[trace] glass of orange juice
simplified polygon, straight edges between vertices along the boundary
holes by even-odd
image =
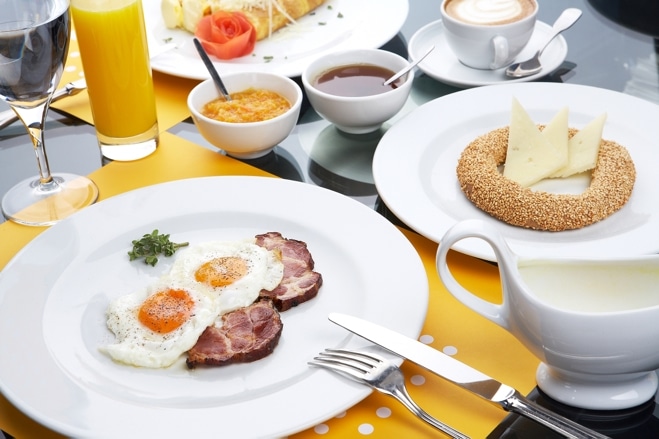
[[[156,150],[158,143],[158,127],[152,73],[150,65],[145,27],[141,0],[71,0],[71,9],[90,100],[95,128],[103,157],[110,160],[129,161],[144,158]]]

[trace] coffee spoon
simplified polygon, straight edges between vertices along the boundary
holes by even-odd
[[[565,30],[571,27],[582,15],[582,11],[576,8],[568,8],[561,14],[555,22],[552,28],[552,32],[550,36],[543,46],[538,50],[532,58],[522,62],[513,64],[508,67],[505,72],[507,77],[520,78],[536,74],[542,70],[542,66],[539,59],[542,53],[555,37]]]
[[[390,84],[408,72],[412,69],[434,50],[435,46],[433,45],[418,59],[414,62],[410,64],[388,79],[382,84],[386,86]]]

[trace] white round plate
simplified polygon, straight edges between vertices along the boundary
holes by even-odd
[[[565,40],[561,34],[553,40],[541,55],[541,61],[543,68],[539,73],[523,78],[508,78],[505,74],[505,68],[494,70],[481,70],[468,67],[460,62],[449,47],[445,37],[442,20],[438,20],[427,25],[418,30],[411,38],[408,45],[409,56],[412,61],[419,58],[427,51],[430,46],[435,45],[435,49],[422,61],[418,65],[419,69],[434,79],[459,88],[465,88],[503,83],[528,82],[542,77],[552,72],[562,64],[566,57],[568,49]],[[520,61],[531,58],[549,36],[551,32],[551,26],[538,21],[529,42],[515,60]]]
[[[257,42],[253,53],[244,57],[223,61],[212,58],[220,74],[234,72],[269,72],[291,77],[300,76],[307,64],[314,58],[333,51],[360,48],[379,48],[395,36],[400,30],[407,17],[409,10],[408,0],[328,0],[313,12],[297,20],[295,25],[279,30],[269,38]],[[192,42],[193,35],[185,30],[166,28],[160,10],[160,1],[143,2],[151,58],[151,66],[154,70],[171,75],[193,79],[202,80],[210,77]]]
[[[368,395],[371,390],[325,370],[309,367],[307,362],[326,347],[368,347],[369,343],[333,324],[326,318],[330,312],[343,312],[377,322],[414,338],[419,335],[427,312],[428,278],[416,250],[398,229],[374,211],[346,196],[308,184],[265,177],[213,177],[176,181],[135,190],[98,203],[48,229],[23,248],[0,274],[0,358],[12,360],[0,362],[0,392],[29,416],[60,433],[74,437],[142,438],[153,437],[281,437],[310,427],[344,411]],[[112,299],[133,292],[169,269],[174,258],[164,258],[154,267],[127,258],[133,240],[155,229],[170,234],[172,241],[196,243],[219,239],[241,239],[272,230],[306,242],[325,283],[315,299],[282,313],[284,329],[278,346],[270,356],[253,363],[188,370],[183,359],[166,369],[143,369],[115,363],[98,350],[114,338],[105,325],[105,309]],[[336,221],[337,212],[349,220]]]
[[[385,203],[397,217],[417,232],[438,243],[450,226],[462,220],[476,218],[493,223],[501,230],[511,247],[517,254],[533,257],[600,257],[657,253],[659,249],[659,173],[656,169],[659,158],[659,150],[656,146],[659,135],[659,105],[614,91],[578,85],[550,83],[522,83],[473,88],[446,95],[419,107],[389,129],[377,147],[373,162],[373,175],[378,192]],[[617,142],[628,149],[636,167],[637,176],[632,196],[622,209],[602,221],[577,230],[558,232],[537,231],[509,225],[493,218],[473,205],[462,193],[456,175],[457,162],[464,148],[478,136],[510,124],[510,110],[513,97],[517,98],[537,124],[546,124],[561,108],[569,107],[569,127],[580,129],[597,116],[608,113],[602,137]],[[579,193],[588,186],[581,175],[560,182],[553,180],[538,183],[534,189],[566,193]],[[456,250],[485,259],[494,260],[494,253],[484,241],[470,238],[457,243]]]

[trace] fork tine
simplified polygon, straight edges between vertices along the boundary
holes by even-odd
[[[316,357],[307,363],[311,365],[332,370],[361,383],[366,383],[365,378],[366,371],[350,364],[320,357]]]
[[[327,348],[321,355],[325,354],[333,356],[338,356],[356,361],[364,362],[368,364],[375,365],[380,364],[387,360],[375,354],[368,354],[364,352],[354,351],[342,349],[337,349]]]
[[[349,364],[365,373],[372,369],[377,368],[381,361],[375,358],[365,355],[361,355],[356,352],[341,350],[326,349],[324,352],[319,353],[318,358],[334,362],[340,362],[345,364]]]

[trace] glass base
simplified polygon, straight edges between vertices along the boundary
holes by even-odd
[[[54,175],[51,183],[41,184],[38,178],[27,179],[17,184],[6,193],[2,200],[2,213],[6,219],[20,224],[34,226],[47,226],[52,225],[87,206],[93,204],[98,198],[98,188],[92,181],[85,177],[72,174],[60,173]]]
[[[134,161],[146,157],[155,152],[158,146],[159,140],[158,124],[156,122],[150,129],[141,134],[135,136],[122,138],[110,137],[97,132],[98,141],[101,150],[102,158],[114,161]]]

